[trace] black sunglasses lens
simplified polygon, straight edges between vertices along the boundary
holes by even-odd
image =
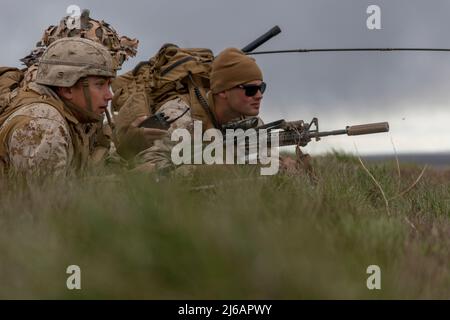
[[[245,95],[249,97],[256,95],[257,91],[260,90],[262,94],[265,92],[266,87],[266,83],[262,81],[261,85],[252,85],[244,86],[245,91]]]
[[[265,92],[266,88],[266,83],[264,82],[262,82],[260,86],[260,90],[262,94]]]
[[[249,97],[256,95],[257,92],[259,88],[259,86],[247,86],[249,87],[245,87],[245,95]]]

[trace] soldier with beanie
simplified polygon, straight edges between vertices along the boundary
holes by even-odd
[[[207,106],[209,110],[207,122],[202,124],[204,130],[212,128],[220,129],[223,125],[235,120],[258,116],[263,95],[267,85],[263,82],[263,75],[255,60],[236,48],[227,48],[214,59],[211,70],[210,83],[211,90],[206,95]],[[135,157],[134,162],[137,170],[150,171],[157,169],[174,168],[171,158],[171,150],[175,143],[170,140],[171,133],[178,128],[184,128],[192,132],[194,119],[189,106],[183,99],[178,98],[167,102],[158,109],[158,113],[164,113],[171,125],[166,135],[161,139],[156,140],[152,146],[141,152]],[[144,119],[138,118],[135,125]]]
[[[238,49],[230,48],[223,51],[214,61],[212,65],[211,80],[211,91],[209,94],[209,102],[218,125],[222,125],[244,116],[256,116],[259,114],[260,106],[266,86],[263,80],[263,76],[261,71],[254,59],[246,55]]]

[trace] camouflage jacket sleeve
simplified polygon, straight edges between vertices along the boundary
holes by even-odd
[[[4,127],[10,122],[15,124],[10,133],[7,145],[10,170],[28,174],[32,173],[43,174],[61,174],[66,172],[70,165],[73,154],[73,148],[67,123],[58,111],[50,105],[42,103],[27,106],[20,109],[10,116],[5,122]]]
[[[150,115],[149,105],[145,93],[136,93],[129,96],[129,98],[125,101],[120,109],[116,118],[116,124],[115,133],[116,137],[115,146],[119,155],[128,160],[133,157],[139,152],[148,148],[153,145],[153,143],[149,143],[139,128],[132,126],[132,124],[137,118]]]
[[[171,159],[171,153],[172,149],[178,142],[171,141],[171,135],[174,130],[180,128],[186,129],[191,132],[193,128],[193,120],[191,116],[190,107],[180,98],[178,98],[167,102],[158,110],[158,114],[162,112],[168,117],[168,121],[174,121],[168,130],[168,134],[165,138],[155,141],[153,146],[150,147],[136,155],[134,161],[137,169],[143,168],[143,171],[150,171],[155,169],[163,169],[170,168],[174,166]]]
[[[89,158],[90,166],[100,166],[104,164],[105,160],[110,156],[112,141],[112,131],[110,125],[105,123],[100,122],[93,124],[95,128],[90,140],[91,147],[90,148],[90,154]]]

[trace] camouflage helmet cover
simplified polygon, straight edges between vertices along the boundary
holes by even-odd
[[[35,49],[26,57],[21,59],[28,67],[36,63],[45,50],[50,44],[59,39],[69,37],[75,37],[89,39],[105,46],[109,51],[113,59],[116,69],[120,69],[121,66],[128,58],[136,55],[139,41],[136,39],[132,39],[126,36],[119,37],[118,33],[106,22],[93,19],[89,17],[89,10],[84,9],[80,18],[80,28],[70,28],[68,25],[69,16],[64,17],[60,22],[58,26],[50,26],[45,30],[41,40],[37,44]]]
[[[112,58],[104,46],[90,40],[79,38],[64,38],[55,41],[48,47],[41,57],[37,71],[36,79],[36,83],[46,85],[62,87],[72,87],[81,78],[89,76],[115,77],[115,70]]]

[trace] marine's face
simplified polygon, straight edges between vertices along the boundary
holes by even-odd
[[[106,110],[108,103],[112,98],[113,96],[111,92],[110,87],[111,82],[110,78],[103,77],[89,76],[87,79],[89,86],[88,86],[90,94],[91,100],[92,110],[89,110],[88,103],[86,100],[83,90],[83,86],[80,80],[72,89],[72,97],[71,102],[79,107],[88,111],[91,111],[99,115],[103,114]]]
[[[255,80],[250,82],[246,83],[239,87],[236,87],[226,91],[227,99],[229,108],[234,112],[246,116],[256,116],[259,114],[261,101],[263,97],[263,93],[259,90],[252,96],[246,95],[246,91],[252,91],[244,88],[247,86],[259,86],[262,84],[262,80]]]

